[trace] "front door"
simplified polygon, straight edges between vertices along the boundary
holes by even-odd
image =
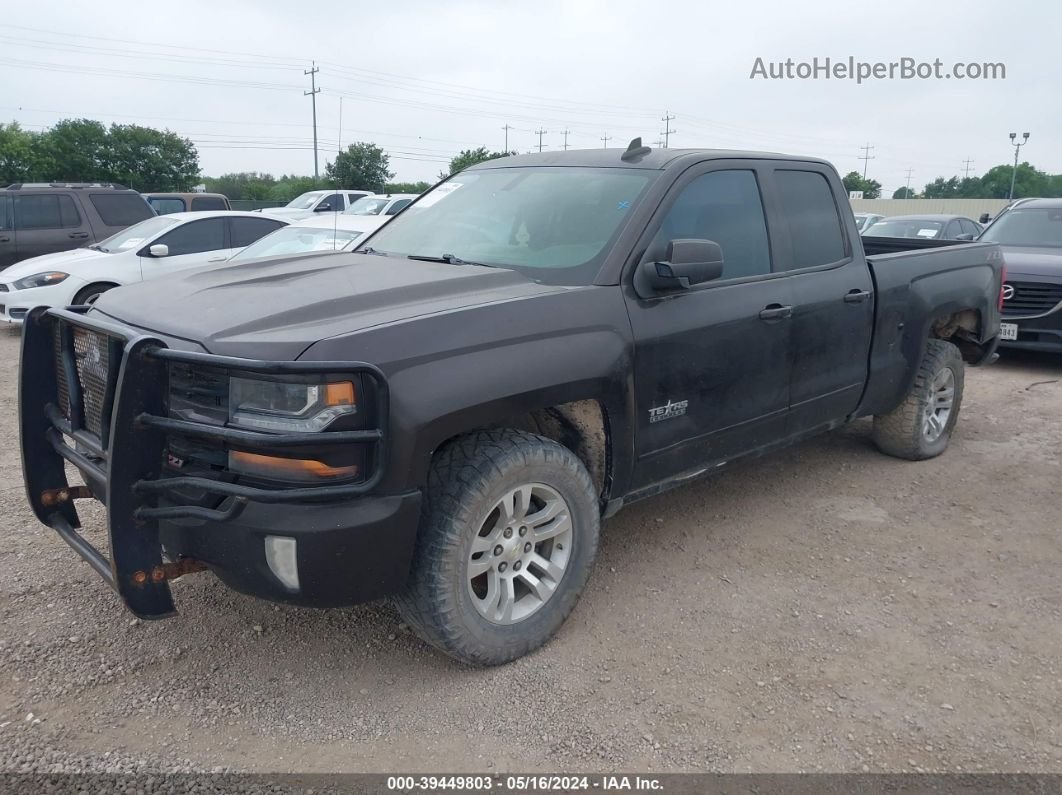
[[[632,486],[636,489],[695,472],[775,441],[783,435],[789,398],[792,294],[788,280],[772,267],[773,235],[768,229],[760,187],[762,166],[751,162],[714,161],[692,169],[676,182],[640,246],[639,262],[663,260],[670,240],[692,238],[713,240],[721,246],[725,266],[720,279],[664,294],[647,294],[627,281],[628,309],[636,342],[634,375],[637,408],[636,441],[637,460]]]
[[[16,247],[13,214],[13,202],[11,197],[0,195],[0,270],[13,264],[18,260]]]

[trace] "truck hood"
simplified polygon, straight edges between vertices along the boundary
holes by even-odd
[[[35,257],[28,259],[4,269],[0,274],[0,278],[3,282],[10,283],[25,277],[49,271],[62,271],[76,275],[81,267],[89,263],[111,255],[94,249],[80,248]]]
[[[305,258],[249,262],[216,267],[207,267],[112,290],[102,295],[93,308],[119,321],[167,337],[175,337],[199,344],[210,352],[225,355],[293,361],[312,343],[334,336],[485,304],[518,300],[564,290],[569,288],[541,285],[512,270],[419,261],[360,254],[338,253]]]
[[[1047,277],[1052,280],[1062,280],[1062,248],[1038,248],[1018,246],[1002,246],[1003,258],[1007,268],[1008,278],[1019,277]]]

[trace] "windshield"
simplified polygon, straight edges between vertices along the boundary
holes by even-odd
[[[350,247],[364,232],[350,230],[288,226],[267,235],[246,247],[230,259],[230,261],[242,261],[266,257],[341,250]]]
[[[302,194],[289,202],[285,207],[293,209],[310,209],[313,205],[325,192],[320,191],[315,191]]]
[[[430,191],[373,235],[369,244],[375,252],[402,255],[432,256],[451,255],[469,262],[513,268],[548,284],[591,284],[606,250],[648,184],[659,172],[629,168],[520,167],[490,169],[460,174]]]
[[[982,233],[978,240],[1014,246],[1062,247],[1062,208],[1024,209],[1019,208],[1008,211]]]
[[[159,216],[150,218],[125,229],[100,242],[95,248],[103,252],[112,253],[131,249],[155,237],[167,228],[178,224],[177,220],[164,216]]]
[[[885,237],[934,239],[938,237],[943,227],[943,222],[937,221],[912,219],[896,220],[886,219],[873,224],[864,232],[865,236],[872,237],[876,236]]]
[[[380,198],[374,197],[363,197],[350,206],[345,212],[345,214],[366,216],[369,215],[379,215],[391,200],[385,197]]]

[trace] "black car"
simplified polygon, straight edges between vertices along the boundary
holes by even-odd
[[[111,183],[19,183],[0,188],[0,270],[28,258],[87,246],[103,240],[122,230],[157,214],[140,194],[124,186]]]
[[[874,237],[904,238],[930,240],[973,240],[981,233],[982,227],[971,219],[961,216],[942,214],[891,216],[878,221],[861,233],[865,236]]]
[[[1062,352],[1062,199],[1030,199],[1003,212],[980,236],[978,240],[998,243],[1002,247],[1007,270],[1007,281],[1003,295],[1001,345],[1024,349]]]

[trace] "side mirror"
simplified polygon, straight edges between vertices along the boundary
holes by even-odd
[[[314,210],[314,212],[324,212],[332,210],[330,203],[324,202],[326,203],[319,204]]]
[[[975,236],[973,233],[964,233],[957,235],[955,239],[959,241],[970,241],[974,240]]]
[[[149,247],[148,252],[150,256],[157,258],[163,258],[169,256],[169,250],[167,244],[154,244]]]
[[[983,213],[979,219],[979,223],[983,224],[987,224],[990,219],[990,213]]]
[[[665,261],[648,261],[642,264],[641,269],[649,286],[656,291],[669,291],[679,289],[688,289],[694,285],[720,278],[723,273],[724,262],[722,250],[718,243],[710,240],[696,239],[677,239],[669,242]]]

